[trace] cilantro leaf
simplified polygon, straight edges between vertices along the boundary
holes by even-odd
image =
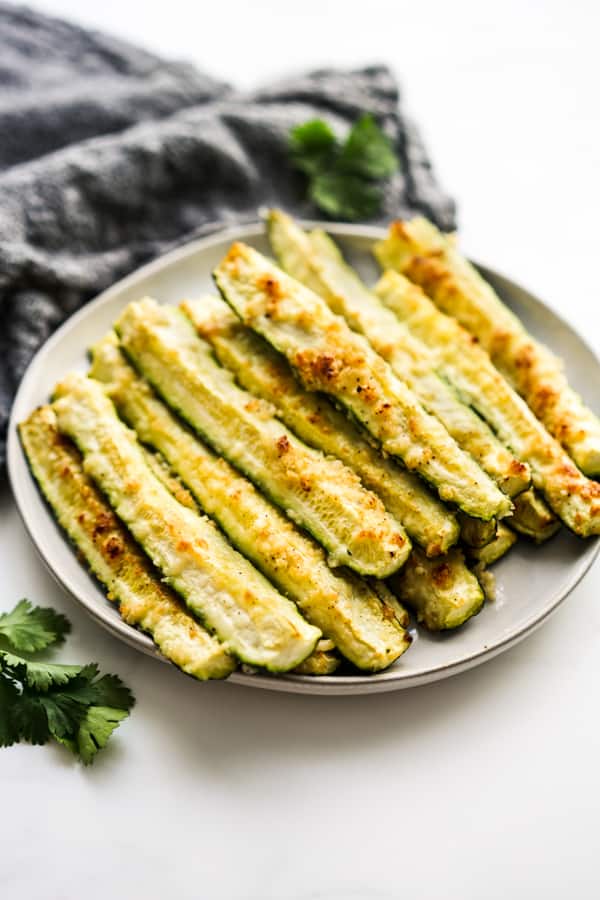
[[[319,171],[328,163],[337,146],[337,140],[334,133],[328,124],[319,119],[313,119],[292,129],[290,135],[290,152],[296,167],[310,175]]]
[[[129,711],[135,703],[134,697],[131,691],[121,680],[117,675],[107,674],[94,682],[93,687],[95,691],[95,705],[102,707],[111,707],[120,710]]]
[[[392,174],[398,167],[398,160],[391,142],[370,114],[364,114],[354,124],[342,146],[329,125],[320,119],[311,120],[292,129],[290,136],[290,154],[294,166],[305,173],[308,179],[308,194],[314,204],[329,216],[352,221],[372,217],[381,206],[383,191],[378,182]]]
[[[79,756],[85,766],[92,763],[97,752],[105,747],[112,733],[128,714],[125,710],[101,706],[92,706],[88,710],[86,715],[81,724],[76,737],[71,741],[63,743]]]
[[[85,719],[87,709],[86,705],[71,698],[67,695],[57,691],[51,694],[39,695],[35,699],[43,709],[46,715],[47,725],[50,735],[58,740],[69,737],[76,734],[81,722]]]
[[[63,692],[64,695],[76,701],[95,706],[107,706],[127,711],[131,709],[135,702],[134,698],[130,690],[126,687],[118,676],[112,675],[105,675],[95,680],[84,681],[80,678],[69,684]]]
[[[398,161],[390,140],[379,127],[371,115],[365,114],[353,126],[341,151],[338,165],[340,170],[363,176],[367,178],[380,179],[391,175],[398,168]]]
[[[351,220],[355,220],[371,217],[377,210],[381,201],[381,190],[376,186],[354,175],[334,172],[318,174],[313,180],[310,189],[310,197],[320,209],[332,217]]]
[[[15,682],[8,678],[4,677],[0,677],[0,747],[7,747],[19,741],[19,731],[14,719],[14,708],[20,698],[20,693]]]
[[[18,740],[39,745],[45,744],[49,740],[50,736],[46,711],[35,695],[32,696],[22,693],[18,702],[14,704],[11,717],[14,731],[18,736]]]
[[[44,649],[53,644],[61,643],[69,632],[71,627],[67,619],[61,614],[49,608],[35,607],[27,600],[23,598],[11,612],[0,614],[0,635],[6,639],[14,650],[21,652],[34,652]]]
[[[44,744],[53,738],[68,748],[86,765],[92,762],[97,752],[105,746],[113,731],[128,714],[135,701],[131,692],[116,675],[100,675],[97,664],[69,665],[33,661],[0,646],[0,747],[24,741],[34,744]],[[9,644],[12,649],[27,653],[47,647],[62,640],[70,627],[66,619],[52,610],[33,607],[24,599],[10,613],[0,616],[0,639]]]
[[[6,651],[0,651],[0,668],[7,670],[11,676],[18,678],[28,687],[42,691],[48,691],[51,687],[64,685],[71,681],[81,674],[85,667],[81,666],[45,663],[30,661]]]

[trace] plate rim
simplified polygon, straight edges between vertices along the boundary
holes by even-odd
[[[95,600],[87,601],[72,583],[70,578],[56,569],[46,555],[33,515],[28,516],[25,496],[28,486],[20,483],[18,470],[19,460],[29,470],[17,433],[18,408],[29,385],[53,348],[93,310],[106,303],[139,280],[159,273],[163,268],[176,264],[201,251],[228,240],[240,240],[264,236],[265,224],[261,219],[254,222],[233,225],[187,242],[151,260],[113,284],[68,317],[38,350],[30,362],[15,394],[7,432],[7,465],[8,479],[19,516],[39,557],[54,580],[97,622],[116,637],[138,650],[162,662],[170,664],[155,646],[149,636],[120,619],[113,619],[114,606],[99,607]],[[600,552],[600,537],[588,541],[588,550],[571,577],[551,598],[543,610],[532,615],[515,631],[496,643],[432,668],[410,674],[394,669],[373,675],[322,676],[318,678],[288,673],[276,677],[263,673],[234,672],[225,680],[230,683],[263,689],[324,696],[351,696],[405,689],[447,678],[486,662],[518,643],[536,630],[556,611],[587,573]],[[301,220],[304,227],[325,227],[334,236],[373,240],[384,238],[387,230],[379,226],[305,220]],[[586,349],[600,368],[600,362],[594,350],[562,316],[523,286],[489,266],[475,263],[483,272],[498,278],[549,311]],[[63,534],[42,497],[53,525]]]

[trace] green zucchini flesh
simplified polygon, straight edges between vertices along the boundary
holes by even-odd
[[[492,565],[507,554],[517,540],[517,536],[513,530],[501,522],[498,526],[497,532],[495,537],[491,542],[480,548],[468,548],[467,555],[481,565],[486,567]]]
[[[515,508],[511,517],[507,520],[512,528],[537,543],[543,543],[557,533],[561,525],[560,521],[536,490],[530,489],[516,498],[514,504]]]
[[[484,593],[478,580],[465,564],[462,550],[453,547],[446,556],[440,559],[428,559],[419,549],[414,549],[408,562],[402,572],[390,579],[389,583],[400,600],[415,611],[418,621],[431,631],[450,630],[462,625],[481,610],[484,602]]]
[[[236,660],[215,637],[209,634],[182,606],[178,598],[160,579],[160,575],[132,538],[84,470],[81,455],[74,445],[58,432],[54,411],[48,405],[37,409],[19,427],[20,438],[32,472],[55,517],[91,571],[106,589],[108,599],[118,604],[120,614],[124,621],[148,633],[162,654],[185,673],[201,680],[225,678],[235,669]]]
[[[106,496],[110,504],[169,584],[183,599],[189,608],[239,660],[274,671],[288,671],[304,660],[313,650],[322,633],[302,618],[292,603],[281,595],[247,560],[232,548],[210,520],[199,516],[178,502],[149,469],[134,434],[118,418],[113,405],[98,382],[78,375],[70,375],[56,387],[54,408],[59,429],[75,442],[84,458],[84,469]]]
[[[507,307],[489,284],[447,238],[425,219],[418,218],[412,221],[392,223],[388,238],[377,246],[376,252],[384,267],[397,268],[425,290],[441,311],[453,316],[474,336],[498,368],[546,427],[563,446],[581,470],[590,477],[600,476],[600,420],[583,402],[581,397],[570,387],[561,363],[548,349],[530,336],[523,324]]]
[[[365,486],[379,496],[389,513],[402,523],[411,539],[421,546],[429,556],[437,556],[446,552],[458,540],[459,530],[455,515],[434,495],[418,477],[402,468],[392,459],[383,457],[365,438],[354,424],[325,397],[305,390],[294,377],[284,357],[272,349],[268,343],[241,323],[225,302],[221,298],[207,296],[195,301],[184,301],[182,308],[202,338],[209,342],[220,363],[232,372],[236,380],[243,388],[273,405],[279,418],[303,441],[327,454],[338,458],[358,475]]]
[[[92,347],[91,376],[103,382],[119,414],[136,432],[140,440],[160,452],[206,513],[216,521],[233,545],[250,560],[287,596],[294,601],[306,619],[318,627],[353,665],[367,672],[386,668],[408,648],[410,638],[404,629],[405,616],[394,597],[380,597],[378,582],[371,586],[345,569],[330,570],[323,550],[255,489],[252,483],[206,446],[175,416],[125,360],[113,332]],[[181,485],[171,479],[170,490],[181,491]]]
[[[408,469],[416,471],[433,486],[442,500],[454,504],[467,514],[485,520],[506,515],[512,510],[512,504],[470,456],[463,452],[439,421],[424,410],[411,390],[396,378],[387,363],[372,349],[363,336],[353,333],[343,318],[334,315],[323,300],[279,269],[250,247],[237,242],[214,272],[215,280],[224,298],[244,322],[264,337],[287,358],[307,388],[327,393],[343,406],[364,426],[387,453],[401,458]]]
[[[496,437],[485,422],[468,406],[462,403],[454,390],[435,370],[435,360],[426,345],[411,335],[409,331],[361,280],[358,275],[346,262],[337,246],[323,230],[316,230],[307,235],[290,217],[278,210],[271,210],[267,220],[270,242],[283,269],[322,297],[334,313],[343,316],[353,330],[364,335],[377,353],[385,359],[399,379],[407,384],[427,411],[438,418],[461,448],[476,460],[484,471],[496,482],[503,492],[512,497],[529,488],[531,477],[528,466],[519,461]]]
[[[600,484],[585,477],[577,468],[559,443],[555,440],[493,364],[489,356],[457,321],[441,312],[419,287],[398,273],[390,270],[379,281],[375,291],[387,306],[422,340],[436,353],[439,364],[474,407],[518,457],[528,462],[532,471],[534,484],[553,511],[569,529],[582,538],[600,534]]]
[[[388,514],[378,497],[364,488],[358,477],[338,460],[330,459],[302,442],[277,419],[271,406],[236,386],[231,375],[218,364],[206,343],[199,338],[185,316],[174,307],[160,306],[149,299],[129,304],[116,325],[123,349],[165,402],[220,454],[243,473],[296,523],[311,533],[328,550],[330,565],[346,565],[360,574],[385,577],[398,569],[408,557],[410,542],[402,526]]]

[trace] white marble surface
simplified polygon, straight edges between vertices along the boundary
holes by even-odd
[[[63,658],[98,659],[104,669],[119,672],[134,688],[139,705],[91,770],[83,770],[59,749],[19,747],[1,752],[0,896],[35,900],[104,900],[107,896],[135,900],[376,900],[405,897],[415,900],[499,900],[528,898],[594,900],[600,895],[598,856],[598,795],[600,647],[600,568],[593,570],[549,623],[522,645],[480,668],[437,685],[397,694],[332,700],[269,694],[221,684],[201,686],[123,646],[97,628],[51,580],[36,557],[5,488],[0,493],[1,608],[9,608],[21,596],[65,610],[75,626]],[[600,350],[597,265],[600,151],[598,29],[597,3],[508,0],[500,3],[312,2],[297,5],[269,2],[208,4],[56,0],[34,5],[114,31],[163,52],[192,59],[214,73],[247,85],[313,63],[351,64],[384,59],[395,68],[432,147],[440,175],[460,200],[463,240],[470,253],[530,287],[564,315]]]

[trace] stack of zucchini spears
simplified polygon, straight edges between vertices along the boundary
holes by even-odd
[[[268,217],[269,236],[279,267],[245,244],[235,243],[213,274],[220,295],[185,301],[177,309],[146,298],[128,305],[110,332],[92,348],[89,376],[69,375],[55,387],[53,402],[36,410],[18,429],[31,469],[55,516],[126,621],[150,634],[161,653],[185,672],[199,679],[226,678],[240,663],[275,673],[331,674],[342,661],[367,673],[386,669],[410,647],[407,606],[426,629],[456,629],[482,608],[488,566],[509,551],[519,535],[543,543],[564,524],[582,538],[600,533],[600,451],[600,423],[569,387],[558,361],[533,339],[447,238],[423,219],[394,223],[375,253],[386,271],[373,291],[365,286],[324,231],[305,232],[276,209]]]

